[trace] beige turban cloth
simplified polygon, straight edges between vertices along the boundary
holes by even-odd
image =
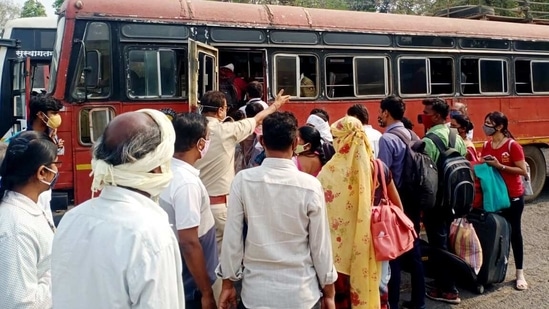
[[[161,133],[161,143],[156,149],[137,161],[114,166],[102,160],[92,159],[92,172],[89,176],[93,175],[92,192],[94,193],[100,190],[105,186],[122,186],[139,190],[148,193],[153,197],[158,196],[169,184],[172,178],[170,166],[171,159],[174,153],[175,132],[172,124],[166,115],[158,110],[148,109],[143,109],[136,111],[149,115],[159,126]],[[150,173],[150,171],[160,166],[162,173]]]

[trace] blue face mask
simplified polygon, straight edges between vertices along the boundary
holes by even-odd
[[[52,189],[55,185],[58,179],[59,173],[45,166],[44,167],[44,168],[54,174],[54,175],[53,179],[49,182],[48,182],[44,180],[39,180],[43,183],[49,186],[49,189]]]

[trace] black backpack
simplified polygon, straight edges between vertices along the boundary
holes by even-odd
[[[426,137],[432,140],[440,153],[437,164],[439,173],[439,189],[437,199],[437,204],[448,210],[451,215],[455,218],[463,217],[471,211],[475,193],[474,178],[470,162],[455,149],[457,134],[450,130],[448,147],[443,142],[439,137],[433,133],[429,133]]]
[[[425,145],[424,141],[420,140],[414,132],[408,130],[412,138],[408,137],[403,131],[396,129],[386,132],[397,136],[406,146],[406,150],[400,184],[397,188],[403,204],[406,211],[416,209],[427,210],[435,207],[438,187],[438,174],[436,165],[430,157],[423,152]]]

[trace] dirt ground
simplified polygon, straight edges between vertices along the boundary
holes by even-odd
[[[479,295],[463,287],[459,287],[462,302],[458,305],[452,305],[426,300],[427,309],[444,309],[448,308],[459,309],[520,309],[524,308],[533,309],[538,308],[542,309],[549,308],[549,200],[549,186],[546,186],[541,196],[535,201],[526,205],[522,220],[523,230],[525,259],[524,266],[526,279],[529,285],[529,289],[525,291],[518,291],[514,289],[515,270],[512,249],[506,279],[503,283],[487,287],[483,295]],[[403,281],[401,299],[409,299],[409,279],[407,274],[403,274]]]

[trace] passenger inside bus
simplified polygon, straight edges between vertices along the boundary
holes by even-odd
[[[300,95],[302,97],[316,97],[317,93],[315,84],[312,79],[311,79],[307,77],[303,74],[301,74],[300,88],[301,86]]]

